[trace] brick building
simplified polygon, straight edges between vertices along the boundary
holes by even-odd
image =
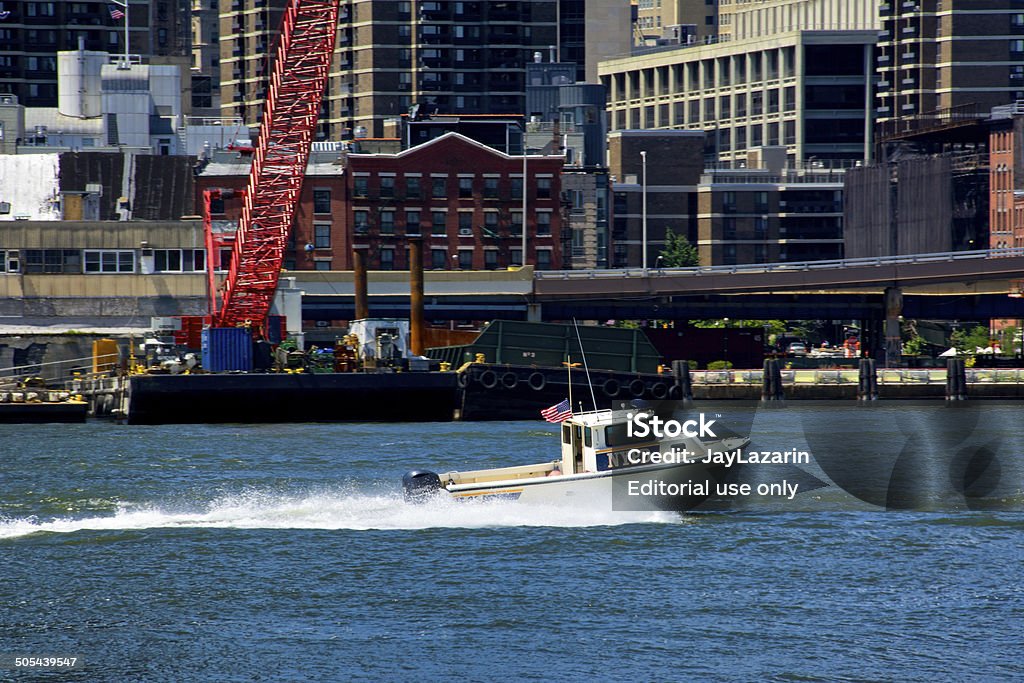
[[[1024,143],[1024,112],[1015,106],[1004,116],[995,117],[991,123],[989,149],[989,248],[1024,247],[1024,173],[1021,150]]]
[[[498,269],[522,263],[523,157],[504,154],[454,132],[397,154],[349,154],[344,222],[348,226],[356,247],[368,247],[367,264],[372,269],[407,269],[407,236],[423,236],[426,269]],[[527,155],[527,263],[541,269],[562,268],[562,229],[561,174],[564,160],[562,156]],[[344,255],[342,269],[348,269],[349,254]]]
[[[376,270],[407,269],[408,236],[423,237],[424,268],[433,269],[498,269],[521,263],[521,231],[523,211],[523,157],[504,154],[454,132],[399,153],[350,154],[342,160],[315,154],[309,164],[283,266],[289,270],[351,270],[353,246],[367,249],[367,267]],[[563,249],[561,186],[563,156],[527,156],[527,263],[541,269],[561,269]],[[202,206],[203,190],[216,188],[243,189],[247,182],[249,159],[240,157],[210,163],[196,179],[197,205]],[[237,226],[242,200],[236,196],[213,204],[211,215],[215,228],[229,231]]]

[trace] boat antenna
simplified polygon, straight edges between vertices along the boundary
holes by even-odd
[[[591,395],[594,411],[598,410],[592,382],[586,358],[585,351],[584,351],[580,334],[578,324],[575,318],[573,318],[573,322],[575,329],[581,353],[583,360],[588,384]]]

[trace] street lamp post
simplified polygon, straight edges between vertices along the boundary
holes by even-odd
[[[522,188],[523,192],[522,197],[522,221],[521,252],[520,266],[525,266],[527,262],[527,196],[527,152],[525,132],[524,130],[523,147],[523,173]]]
[[[642,268],[646,273],[647,267],[647,152],[645,150],[640,152],[642,163]]]

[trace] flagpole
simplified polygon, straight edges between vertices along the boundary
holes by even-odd
[[[124,68],[129,69],[129,34],[130,14],[129,1],[125,0],[124,5],[125,12],[124,25]]]
[[[119,0],[108,0],[116,5],[124,8],[124,47],[123,68],[126,69],[129,67],[129,28],[130,18],[129,13],[130,9],[128,0],[122,2]]]

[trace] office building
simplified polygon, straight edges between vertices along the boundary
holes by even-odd
[[[705,132],[704,154],[709,165],[745,165],[748,149],[766,146],[785,146],[790,161],[862,159],[871,154],[873,87],[873,55],[876,31],[845,31],[796,31],[718,44],[668,48],[602,62],[599,68],[602,82],[609,90],[610,130],[661,129],[687,129]]]

